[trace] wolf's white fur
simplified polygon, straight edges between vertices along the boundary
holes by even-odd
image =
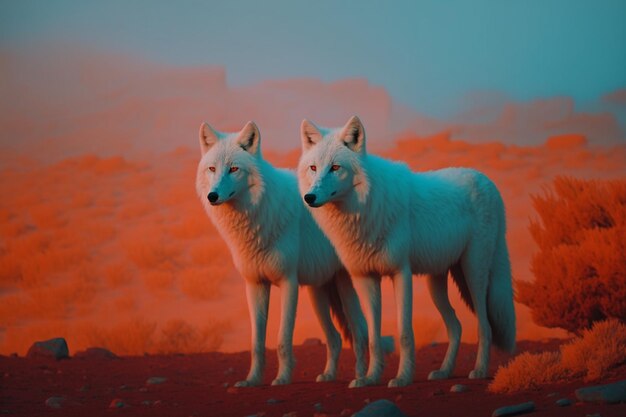
[[[447,353],[440,369],[430,373],[429,379],[448,378],[453,370],[461,336],[461,326],[449,302],[447,290],[447,277],[450,270],[466,303],[476,312],[479,326],[479,347],[475,367],[469,378],[487,377],[490,343],[511,351],[515,344],[515,315],[513,305],[510,267],[505,237],[505,219],[503,202],[495,185],[483,174],[471,169],[453,168],[415,174],[404,164],[389,161],[366,153],[365,131],[359,119],[353,116],[342,129],[322,129],[304,119],[301,129],[303,152],[298,169],[299,186],[316,220],[333,244],[352,278],[368,323],[370,350],[370,363],[366,377],[352,381],[351,387],[378,384],[383,368],[383,359],[380,350],[381,276],[391,276],[394,285],[400,345],[400,362],[397,376],[389,382],[389,386],[405,386],[413,380],[415,351],[412,321],[412,274],[427,274],[431,296],[445,323],[450,341]]]
[[[281,317],[278,348],[279,370],[273,385],[290,383],[293,364],[292,341],[299,285],[308,285],[313,306],[327,339],[327,361],[324,373],[318,376],[317,381],[329,381],[335,379],[341,344],[341,338],[334,327],[330,314],[332,308],[346,335],[350,332],[357,362],[355,372],[358,378],[366,372],[364,356],[367,345],[366,324],[353,285],[329,241],[321,231],[300,199],[295,172],[275,168],[263,159],[260,150],[260,133],[254,122],[249,122],[239,133],[219,133],[205,123],[201,124],[199,137],[202,157],[197,170],[196,189],[206,211],[230,249],[235,266],[245,280],[252,332],[251,367],[246,380],[238,382],[236,386],[253,386],[261,383],[264,365],[265,340],[270,286],[275,285],[281,289]],[[212,204],[208,199],[209,193],[214,193]]]

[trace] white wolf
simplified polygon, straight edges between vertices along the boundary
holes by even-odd
[[[263,159],[260,150],[260,134],[256,125],[250,121],[240,132],[227,134],[215,131],[206,122],[201,125],[199,135],[202,156],[197,169],[196,189],[209,216],[230,248],[234,264],[245,280],[252,333],[251,366],[245,381],[238,382],[236,386],[253,386],[261,384],[264,366],[265,342],[270,286],[275,285],[281,289],[281,317],[278,348],[279,370],[273,385],[290,383],[293,364],[292,341],[299,285],[308,285],[312,303],[327,340],[327,360],[324,372],[316,378],[319,382],[335,379],[342,339],[333,325],[330,313],[332,309],[346,338],[351,338],[356,358],[356,376],[363,376],[365,372],[365,352],[367,348],[367,336],[366,323],[352,283],[329,241],[321,231],[300,199],[295,172],[275,168]]]
[[[333,244],[351,276],[367,320],[369,333],[370,361],[367,375],[351,382],[350,387],[378,384],[384,366],[380,349],[381,303],[380,276],[390,276],[393,282],[396,301],[400,346],[400,362],[397,376],[389,382],[389,386],[404,386],[413,381],[415,348],[412,321],[412,274],[427,274],[430,294],[445,323],[450,343],[445,358],[439,370],[430,373],[429,379],[448,378],[453,370],[461,336],[461,326],[448,299],[447,278],[449,270],[460,291],[463,299],[477,316],[479,328],[478,352],[474,370],[469,375],[470,379],[487,377],[490,345],[492,338],[496,346],[511,351],[515,345],[515,314],[513,306],[510,265],[505,238],[505,219],[503,202],[495,185],[483,174],[471,169],[453,168],[415,174],[404,164],[392,162],[366,153],[366,138],[364,129],[358,117],[352,117],[342,129],[322,129],[304,119],[301,128],[303,152],[298,166],[299,187],[316,220]]]

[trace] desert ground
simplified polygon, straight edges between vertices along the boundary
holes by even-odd
[[[474,344],[462,344],[453,378],[442,381],[426,381],[428,371],[437,368],[445,353],[446,344],[434,344],[419,349],[416,355],[417,369],[413,385],[389,390],[385,385],[356,389],[347,388],[353,372],[353,356],[350,350],[344,348],[337,382],[315,383],[315,376],[322,370],[325,358],[325,347],[321,344],[295,346],[297,364],[292,385],[274,387],[269,385],[277,369],[275,351],[267,351],[267,368],[263,387],[234,388],[233,383],[245,377],[249,362],[249,352],[129,356],[112,359],[98,357],[65,359],[61,360],[4,356],[0,357],[1,380],[0,409],[1,414],[20,416],[40,416],[44,415],[75,416],[123,415],[132,416],[250,416],[281,417],[286,414],[293,416],[340,416],[351,415],[373,400],[387,399],[393,402],[408,416],[490,416],[498,407],[532,401],[537,407],[531,416],[576,416],[599,415],[606,417],[626,415],[626,404],[594,404],[577,402],[574,391],[580,387],[626,379],[626,364],[612,370],[607,378],[594,382],[585,382],[579,379],[545,386],[540,389],[513,394],[495,394],[485,391],[490,380],[468,380],[467,375],[472,368],[476,349]],[[518,344],[518,352],[556,350],[563,340],[548,339],[540,341],[523,341]],[[394,353],[387,357],[384,381],[394,376],[398,360]],[[494,351],[490,369],[492,375],[498,366],[507,362],[512,356]],[[62,397],[56,409],[45,404],[50,397]],[[561,408],[554,403],[561,398],[571,399],[572,405]],[[457,384],[465,386],[466,392],[450,392],[451,387]],[[163,378],[155,384],[148,383],[149,378]]]

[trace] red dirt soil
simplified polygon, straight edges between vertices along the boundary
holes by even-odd
[[[606,417],[626,415],[626,404],[606,405],[576,403],[574,391],[583,386],[608,383],[626,378],[626,365],[614,369],[606,379],[592,383],[577,380],[546,386],[538,390],[506,395],[493,394],[486,391],[489,380],[468,380],[467,376],[475,359],[476,345],[462,345],[453,379],[442,381],[426,381],[428,372],[438,367],[445,353],[446,344],[437,344],[418,349],[415,381],[410,387],[389,389],[385,385],[351,390],[347,386],[352,376],[353,356],[350,350],[343,350],[338,381],[327,383],[312,382],[324,366],[325,346],[295,346],[297,362],[292,385],[276,387],[268,386],[277,370],[275,351],[268,351],[265,385],[257,388],[231,388],[234,382],[245,377],[249,363],[249,352],[179,355],[150,355],[109,360],[103,359],[72,359],[60,361],[1,356],[0,361],[2,372],[0,395],[0,414],[30,416],[52,415],[71,416],[125,415],[131,416],[237,416],[262,415],[266,417],[280,416],[295,411],[298,417],[326,415],[331,416],[350,415],[365,406],[367,402],[385,398],[395,402],[407,416],[488,416],[498,407],[534,400],[537,409],[530,416],[583,416],[596,413]],[[541,341],[518,343],[518,352],[556,350],[563,340],[552,339]],[[492,376],[498,366],[508,362],[512,356],[493,351],[490,371]],[[394,374],[399,360],[395,354],[388,357],[384,378],[385,384]],[[43,404],[52,395],[66,398],[60,409],[52,409]],[[557,407],[554,402],[564,396],[575,402],[569,407]],[[146,379],[157,376],[168,378],[163,384],[147,385]],[[455,384],[467,385],[469,391],[451,394],[450,387]],[[127,406],[122,408],[108,408],[113,399],[121,399]]]

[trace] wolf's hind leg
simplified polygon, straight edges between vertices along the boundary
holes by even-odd
[[[427,283],[432,300],[441,315],[446,327],[449,343],[445,357],[439,370],[431,371],[428,377],[429,380],[446,379],[450,377],[454,369],[456,358],[460,344],[462,330],[461,325],[449,301],[448,292],[448,278],[447,274],[431,275],[427,276]]]
[[[477,244],[473,242],[469,246],[461,261],[461,265],[472,300],[477,318],[478,322],[478,351],[475,366],[469,375],[470,379],[486,378],[488,375],[488,368],[492,335],[491,328],[488,317],[487,306],[487,300],[488,280],[490,264],[485,264],[484,260],[486,250],[485,245]]]
[[[337,331],[332,321],[330,313],[330,306],[329,297],[326,286],[317,287],[309,286],[308,288],[311,302],[326,338],[327,354],[327,358],[325,368],[323,373],[317,376],[316,382],[332,381],[336,379],[337,365],[342,346],[341,337]],[[332,282],[328,285],[334,285]]]
[[[341,300],[344,313],[350,327],[352,338],[352,346],[355,356],[356,361],[355,366],[355,376],[357,379],[365,377],[367,367],[366,358],[367,348],[368,342],[367,325],[358,297],[352,282],[346,271],[337,275],[336,282]]]
[[[265,362],[265,349],[266,331],[269,301],[270,287],[269,283],[260,283],[256,284],[246,283],[246,293],[251,324],[251,337],[252,341],[251,354],[251,366],[248,375],[245,380],[236,382],[235,386],[240,387],[255,386],[260,385],[262,381]]]
[[[281,318],[279,330],[279,337],[277,349],[278,359],[279,365],[277,377],[272,381],[272,385],[282,385],[290,383],[292,372],[295,362],[293,355],[293,336],[298,295],[298,281],[293,275],[292,277],[287,277],[280,283],[281,297]]]

